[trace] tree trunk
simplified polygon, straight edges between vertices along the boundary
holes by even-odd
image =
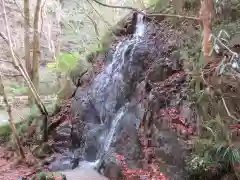
[[[7,35],[7,37],[1,35],[6,42],[9,46],[11,54],[13,60],[13,64],[16,69],[21,73],[28,87],[31,91],[34,98],[35,102],[39,109],[41,113],[45,116],[43,124],[44,128],[44,133],[43,138],[44,136],[44,142],[47,142],[48,138],[47,127],[48,117],[48,113],[46,109],[46,108],[42,102],[40,97],[35,87],[21,61],[20,58],[17,57],[14,50],[13,51],[13,46],[11,40],[11,36],[9,28],[8,20],[7,18],[5,4],[5,0],[1,0],[4,14],[4,24],[6,29]]]
[[[16,130],[13,119],[11,107],[8,101],[4,86],[3,81],[2,75],[0,75],[0,90],[2,91],[5,105],[6,105],[8,114],[9,116],[9,121],[10,127],[13,133],[13,135],[15,139],[18,149],[22,158],[25,158],[24,152],[21,145],[20,140],[16,131]]]
[[[32,74],[32,81],[36,89],[37,90],[38,90],[39,84],[39,70],[40,52],[40,42],[39,23],[40,10],[41,2],[42,2],[41,0],[37,0],[36,9],[35,7],[34,22],[34,31],[33,44],[33,48],[32,69],[33,73]]]
[[[25,57],[25,63],[27,72],[31,80],[33,80],[33,79],[32,72],[33,74],[32,67],[32,60],[30,54],[30,36],[29,38],[30,30],[30,15],[29,4],[29,0],[24,0],[24,28],[25,32],[24,39]],[[29,105],[33,103],[33,99],[32,94],[29,89],[28,96]]]
[[[213,59],[209,56],[212,46],[211,42],[209,40],[209,36],[210,38],[212,28],[212,24],[214,13],[213,4],[212,0],[201,0],[201,6],[199,14],[201,22],[202,22],[203,28],[203,33],[202,48],[205,64],[212,60]]]

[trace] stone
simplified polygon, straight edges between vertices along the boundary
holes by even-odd
[[[103,172],[104,176],[108,177],[111,180],[121,180],[123,179],[123,175],[121,167],[117,163],[111,162],[110,162],[106,164]]]

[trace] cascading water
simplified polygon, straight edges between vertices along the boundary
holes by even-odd
[[[115,131],[116,131],[116,128],[118,124],[119,120],[121,120],[125,113],[127,108],[126,107],[127,105],[124,106],[124,107],[120,109],[115,118],[113,119],[109,134],[108,135],[105,141],[104,147],[104,151],[107,152],[108,152],[109,149],[113,139]]]
[[[129,132],[137,134],[135,131],[136,127],[140,120],[142,115],[139,106],[134,104],[135,102],[133,96],[139,76],[142,71],[146,52],[144,40],[145,36],[145,25],[143,20],[144,14],[137,14],[137,20],[135,26],[135,31],[132,37],[124,38],[116,47],[112,57],[112,60],[99,75],[98,74],[88,89],[81,94],[80,98],[77,98],[72,104],[76,103],[78,108],[80,105],[79,111],[76,111],[74,117],[77,113],[78,119],[84,122],[85,127],[84,129],[76,123],[76,130],[82,132],[86,135],[84,147],[80,147],[76,149],[73,149],[73,160],[83,159],[78,163],[78,167],[85,166],[98,167],[102,162],[104,156],[109,153],[116,150],[113,144],[117,142],[117,137],[121,137],[122,129],[124,129]],[[125,129],[130,127],[130,130]],[[78,115],[80,111],[80,118]]]
[[[143,21],[143,14],[138,14],[137,17],[136,29],[132,39],[125,39],[118,44],[114,53],[113,56],[112,62],[105,68],[105,70],[96,77],[93,83],[91,94],[93,98],[93,103],[97,104],[96,108],[100,113],[101,122],[103,123],[106,118],[105,115],[107,113],[111,114],[116,113],[114,108],[112,107],[116,106],[117,102],[115,101],[110,102],[112,103],[106,103],[106,99],[109,97],[106,97],[106,91],[108,91],[112,93],[116,96],[116,95],[121,88],[121,87],[123,83],[123,79],[122,70],[124,65],[127,60],[131,61],[132,57],[132,54],[136,44],[140,41],[140,39],[144,34],[144,29],[145,25]],[[130,53],[129,59],[126,59],[125,54],[130,50],[131,50],[131,55]],[[102,115],[101,112],[106,112]],[[106,108],[103,111],[102,108]]]
[[[138,14],[137,17],[136,29],[134,35],[132,39],[121,42],[118,44],[115,52],[113,58],[113,62],[106,68],[106,72],[105,75],[101,74],[97,77],[95,81],[98,81],[102,83],[97,84],[100,86],[95,86],[97,92],[96,93],[100,91],[101,89],[100,93],[105,87],[107,87],[109,83],[119,81],[121,82],[123,76],[120,70],[123,66],[125,61],[125,56],[124,56],[129,47],[129,46],[133,45],[132,52],[129,61],[131,61],[134,49],[136,44],[140,41],[140,36],[141,38],[144,34],[144,29],[145,25],[143,19],[143,14]],[[122,118],[126,112],[128,104],[127,102],[123,107],[118,110],[115,116],[112,121],[109,133],[105,140],[104,147],[104,152],[107,153],[113,140],[114,134],[116,130],[118,123]],[[116,58],[120,56],[122,58]],[[123,60],[120,63],[119,60]],[[102,82],[101,79],[105,79]],[[122,89],[117,89],[120,90]]]

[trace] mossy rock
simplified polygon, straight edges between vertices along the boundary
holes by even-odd
[[[55,180],[56,178],[60,179],[61,176],[61,180],[67,180],[65,176],[66,175],[64,175],[60,173],[56,173],[44,172],[40,172],[38,173],[33,177],[28,180]]]

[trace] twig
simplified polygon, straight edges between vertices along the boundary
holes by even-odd
[[[16,0],[14,0],[14,3],[19,10],[19,11],[21,14],[24,19],[25,17],[23,11],[19,5],[17,4]]]
[[[126,9],[134,11],[139,11],[139,9],[128,6],[123,6],[109,5],[101,2],[97,0],[93,0],[93,1],[102,6],[108,7],[111,8]]]
[[[226,104],[226,102],[224,98],[222,97],[221,97],[223,104],[227,112],[228,116],[237,121],[238,121],[238,119],[230,113],[230,112]]]
[[[101,2],[100,2],[97,0],[92,0],[95,2],[100,5],[111,8],[127,9],[130,10],[135,11],[148,17],[157,16],[169,17],[180,18],[187,19],[196,20],[200,20],[199,18],[186,16],[178,15],[169,14],[159,13],[155,13],[147,14],[140,10],[139,9],[128,6],[118,6],[105,4]]]
[[[91,0],[87,0],[87,1],[89,4],[98,15],[100,18],[101,16],[101,18],[107,25],[111,27],[111,24],[107,21],[104,19],[103,15],[98,12],[98,10],[96,10],[96,9],[92,4],[90,1]]]
[[[2,37],[5,42],[8,42],[8,38],[1,32],[0,33],[0,37]]]
[[[152,16],[156,17],[157,16],[170,17],[182,19],[187,19],[199,21],[200,19],[196,17],[187,16],[179,15],[170,14],[160,13],[149,13],[151,14],[146,14],[147,17],[154,17]]]
[[[100,41],[99,36],[100,36],[99,33],[97,24],[86,12],[85,16],[86,14],[86,18],[87,16],[88,18],[91,22],[93,24],[94,28],[98,41]]]
[[[11,106],[8,101],[4,86],[3,81],[2,75],[0,73],[0,88],[3,94],[4,102],[7,108],[8,115],[9,117],[9,121],[8,119],[10,126],[10,127],[12,131],[18,147],[18,149],[22,158],[24,159],[25,157],[24,152],[22,148],[20,140],[17,134],[13,119]]]

